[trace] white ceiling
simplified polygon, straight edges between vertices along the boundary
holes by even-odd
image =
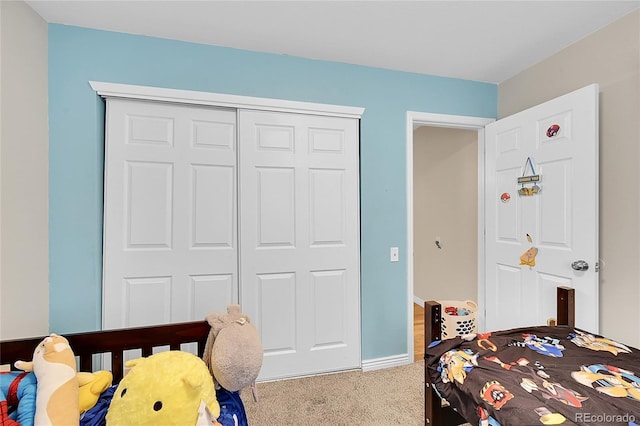
[[[217,1],[159,1],[155,0],[115,1],[86,0],[82,1],[26,0],[28,4],[48,22],[153,36],[235,48],[404,71],[495,83],[499,83],[640,7],[640,0],[570,1],[521,0],[501,1],[431,1],[427,0],[401,1],[320,1],[300,0],[278,1]]]

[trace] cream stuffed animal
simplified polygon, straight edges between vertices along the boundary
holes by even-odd
[[[75,356],[66,338],[52,333],[42,341],[36,348],[31,362],[15,361],[15,367],[21,370],[34,372],[37,380],[36,406],[34,424],[41,426],[48,425],[59,426],[79,425],[79,401],[77,372]]]
[[[242,314],[240,305],[232,304],[227,307],[227,315],[215,312],[208,314],[206,319],[211,327],[205,347],[203,358],[216,382],[226,390],[234,392],[251,385],[253,390],[254,399],[258,400],[255,390],[255,383],[261,368],[263,360],[263,349],[258,332],[247,316]]]

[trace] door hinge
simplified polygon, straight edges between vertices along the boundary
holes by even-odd
[[[595,265],[595,272],[599,272],[600,267],[600,263],[598,262],[596,262]]]

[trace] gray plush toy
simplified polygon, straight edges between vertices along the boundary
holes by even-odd
[[[254,399],[258,400],[255,389],[255,382],[261,369],[263,358],[263,349],[258,332],[247,316],[242,314],[240,305],[232,304],[227,307],[227,314],[213,312],[207,315],[206,319],[211,327],[205,347],[203,358],[216,382],[225,389],[233,392],[238,391],[248,386],[252,387]]]

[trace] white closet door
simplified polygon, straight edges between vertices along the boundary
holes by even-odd
[[[250,315],[260,332],[265,354],[263,366],[260,376],[262,380],[360,367],[360,319],[358,153],[358,121],[353,119],[324,117],[295,114],[239,111],[240,188],[241,298],[244,311]]]
[[[103,292],[103,325],[105,329],[202,319],[210,311],[225,311],[227,304],[238,302],[237,290],[236,131],[236,112],[232,110],[118,99],[109,99],[107,109],[105,159],[105,186]]]

